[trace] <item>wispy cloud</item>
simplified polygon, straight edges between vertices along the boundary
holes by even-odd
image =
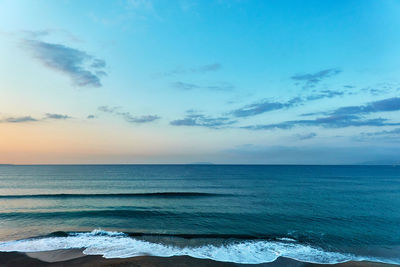
[[[302,74],[298,74],[291,76],[291,79],[303,83],[303,88],[307,89],[310,88],[314,87],[323,80],[330,77],[337,75],[342,72],[341,71],[341,70],[337,68],[329,68],[331,69],[326,69],[319,71],[315,73]]]
[[[50,33],[50,31],[46,29],[47,30],[38,30],[34,31],[28,30],[23,30],[22,33],[26,38],[31,39],[39,39],[43,37],[48,36]]]
[[[58,35],[69,40],[70,41],[79,43],[83,41],[77,36],[73,34],[67,30],[60,28],[46,28],[48,29],[32,31],[33,30],[26,30],[22,31],[22,35],[27,39],[34,39],[34,40],[49,36],[50,35]]]
[[[160,119],[161,117],[157,115],[149,115],[135,116],[128,112],[122,112],[118,111],[122,108],[118,107],[101,106],[97,108],[99,109],[98,110],[102,112],[112,114],[116,116],[118,116],[122,118],[126,121],[130,123],[139,123],[137,124],[151,122]]]
[[[101,69],[106,67],[106,62],[104,60],[98,59],[94,59],[90,66],[91,67],[97,69]]]
[[[380,96],[388,94],[393,93],[395,92],[398,85],[397,83],[385,82],[379,82],[379,83],[369,86],[362,87],[357,90],[352,90],[347,93],[353,95],[362,93],[363,94],[369,94],[373,96]],[[344,85],[343,87],[348,89],[352,89],[357,87],[349,85]]]
[[[279,123],[273,124],[265,124],[245,126],[241,128],[252,130],[260,130],[283,129],[290,129],[296,126],[318,126],[326,128],[338,128],[367,126],[373,126],[377,127],[384,126],[391,126],[400,125],[400,123],[389,122],[389,120],[384,118],[366,119],[360,117],[355,115],[331,115],[333,116],[322,117],[314,119],[306,120],[297,120],[287,121]]]
[[[330,113],[331,115],[354,114],[366,114],[379,112],[383,112],[396,111],[400,110],[400,98],[398,97],[393,97],[368,103],[368,104],[357,106],[348,106],[339,108]]]
[[[399,143],[400,141],[400,128],[394,128],[396,129],[371,132],[363,132],[359,135],[352,138],[353,141],[363,142],[367,141],[368,142],[373,141],[377,141],[385,143]]]
[[[132,115],[128,112],[118,112],[117,115],[123,117],[127,122],[132,123],[145,123],[154,121],[160,119],[160,117],[156,115],[152,115],[134,116]]]
[[[367,88],[363,88],[359,91],[366,93],[368,93],[374,96],[377,96],[385,94],[389,92],[389,90],[387,89],[377,88],[365,87]]]
[[[15,123],[34,122],[38,121],[39,120],[29,116],[23,116],[21,117],[9,117],[2,120],[0,122]]]
[[[172,86],[179,89],[184,90],[188,90],[197,89],[201,87],[197,85],[192,83],[187,83],[179,81],[172,83]]]
[[[67,115],[62,114],[50,113],[45,113],[44,117],[38,119],[31,116],[30,116],[8,117],[0,120],[0,122],[5,123],[18,123],[33,122],[37,122],[47,120],[63,120],[70,119],[71,117]]]
[[[327,90],[323,90],[321,91],[315,92],[315,94],[307,96],[306,99],[310,101],[313,100],[317,100],[325,98],[331,98],[339,96],[341,96],[345,95],[345,92],[341,91]]]
[[[391,135],[395,135],[399,137],[400,137],[400,128],[394,128],[396,129],[388,130],[387,130],[375,132],[362,133],[362,135],[371,136],[376,136]]]
[[[176,126],[193,126],[211,128],[217,129],[231,125],[236,122],[227,117],[212,117],[206,116],[202,114],[195,114],[189,113],[191,114],[188,114],[182,119],[175,120],[170,122],[171,125]]]
[[[232,111],[229,113],[236,117],[244,117],[253,116],[267,112],[280,109],[289,108],[300,104],[304,101],[300,98],[298,97],[290,99],[286,102],[280,102],[265,100],[261,101],[257,103],[250,104],[238,109]]]
[[[326,98],[332,98],[345,95],[346,93],[342,91],[327,90],[315,91],[310,95],[299,97],[301,96],[291,98],[287,101],[278,101],[262,100],[245,106],[232,111],[229,113],[236,117],[246,117],[253,116],[276,110],[287,109],[306,104],[307,102],[312,101],[318,100]],[[306,115],[311,115],[309,114],[303,114]]]
[[[338,108],[332,111],[315,112],[311,113],[302,114],[302,116],[327,115],[325,116],[355,115],[363,115],[380,112],[387,112],[400,111],[400,98],[396,97],[392,97],[394,98],[389,98],[381,100],[371,102],[363,105],[353,106],[347,106]]]
[[[63,120],[71,118],[70,116],[61,114],[50,113],[46,113],[45,116],[46,119],[50,119]]]
[[[116,112],[116,111],[121,108],[117,106],[115,107],[103,106],[99,106],[98,109],[99,111],[107,113],[112,113]]]
[[[60,72],[70,77],[74,85],[78,86],[82,86],[98,87],[102,86],[101,78],[107,74],[104,70],[106,63],[104,60],[93,57],[95,56],[90,55],[83,51],[60,44],[56,44],[35,40],[24,40],[24,46],[28,48],[33,53],[34,57],[47,67]]]
[[[163,75],[169,76],[173,75],[186,74],[203,74],[208,72],[212,72],[220,70],[222,67],[223,66],[219,63],[213,63],[211,64],[203,65],[195,67],[188,67],[190,68],[184,67],[178,67],[170,71],[163,73]]]
[[[205,86],[191,83],[181,82],[183,81],[179,81],[172,83],[172,86],[178,89],[183,90],[187,90],[202,89],[214,91],[230,91],[234,89],[235,88],[232,84],[228,83],[218,83],[211,85],[207,85]]]
[[[338,128],[354,126],[389,126],[400,125],[400,123],[391,122],[387,119],[383,118],[366,119],[362,116],[374,113],[382,112],[399,111],[400,109],[400,98],[394,97],[368,103],[364,105],[340,107],[332,111],[303,114],[301,115],[304,116],[325,115],[322,117],[305,120],[292,120],[274,124],[253,125],[242,127],[244,128],[254,130],[265,130],[278,128],[279,129],[289,129],[295,126],[319,126],[327,128]]]
[[[313,132],[305,134],[297,134],[296,137],[297,139],[302,140],[306,140],[311,139],[317,136],[317,134]]]

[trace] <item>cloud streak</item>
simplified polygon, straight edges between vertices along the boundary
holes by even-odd
[[[98,110],[105,113],[113,113],[117,111],[117,110],[121,108],[119,107],[114,107],[104,106],[100,106],[99,105]]]
[[[265,100],[257,103],[250,104],[238,109],[232,111],[229,113],[236,117],[246,117],[253,116],[267,112],[287,108],[293,107],[302,103],[303,101],[301,98],[297,97],[293,98],[286,102],[278,102]]]
[[[123,118],[126,121],[130,123],[134,123],[138,124],[151,122],[160,119],[161,117],[157,115],[153,115],[133,116],[131,113],[127,112],[120,112],[120,107],[119,107],[100,106],[99,108],[98,106],[98,110],[102,112],[112,114],[119,117]],[[89,114],[88,119],[90,115],[91,117],[90,118],[94,118],[94,116]]]
[[[327,90],[323,90],[318,92],[314,92],[314,94],[302,97],[295,97],[283,102],[276,101],[264,100],[254,103],[245,106],[232,111],[228,113],[236,117],[246,117],[253,116],[276,110],[287,109],[302,105],[308,102],[322,99],[327,98],[332,98],[342,96],[346,93],[342,91]],[[308,113],[304,115],[309,115]]]
[[[352,106],[342,107],[337,109],[330,113],[331,115],[354,114],[368,114],[372,113],[381,112],[400,111],[400,98],[398,97],[392,97],[394,98],[389,98],[372,102],[369,103],[365,105],[356,106]]]
[[[30,116],[22,116],[20,117],[9,117],[2,120],[0,122],[13,123],[18,123],[31,122],[35,122],[40,120],[34,118]]]
[[[178,81],[171,84],[175,88],[186,91],[198,89],[202,89],[214,91],[230,91],[234,89],[234,87],[232,84],[228,83],[217,83],[213,85],[210,85],[204,86],[196,84],[183,82],[182,81]]]
[[[65,120],[71,118],[70,116],[61,114],[50,113],[46,113],[45,115],[46,117],[44,118],[48,119],[63,120]]]
[[[400,141],[400,128],[394,128],[396,129],[380,131],[372,132],[363,132],[358,136],[353,137],[352,140],[361,142],[370,141],[377,141],[385,143],[395,143],[393,142],[399,143]]]
[[[357,127],[362,126],[389,126],[400,125],[400,123],[393,123],[384,118],[366,119],[362,116],[374,113],[383,112],[400,111],[400,98],[394,97],[368,103],[364,105],[340,107],[330,112],[325,112],[304,114],[301,116],[321,115],[325,116],[313,119],[301,120],[294,120],[273,124],[266,124],[245,126],[241,128],[253,130],[286,129],[290,129],[296,126],[319,126],[327,128],[340,128],[353,126]],[[272,108],[278,109],[283,108],[282,106],[275,104]],[[268,111],[266,108],[257,113]],[[283,107],[291,107],[287,105]]]
[[[106,65],[105,61],[88,54],[86,52],[59,44],[48,43],[46,42],[34,40],[24,40],[24,46],[28,48],[32,52],[33,56],[45,66],[69,76],[72,81],[73,85],[81,87],[102,87],[101,78],[106,75],[107,75],[104,69]]]
[[[27,30],[23,30],[22,33],[25,37],[27,39],[40,39],[47,36],[52,35],[59,35],[63,37],[63,38],[67,38],[70,41],[79,43],[83,41],[78,37],[67,30],[60,28],[47,28],[49,29],[35,31]]]
[[[47,120],[49,119],[54,120],[63,120],[70,119],[71,117],[67,115],[52,113],[46,113],[44,117],[40,119],[35,118],[31,116],[26,116],[12,117],[8,117],[1,120],[0,119],[0,123],[20,123],[33,122],[37,122]]]
[[[324,90],[317,92],[314,94],[306,97],[306,100],[310,101],[315,100],[317,100],[327,98],[333,98],[338,96],[342,96],[345,95],[345,92],[341,91],[327,90]]]
[[[165,76],[170,76],[184,74],[202,74],[210,72],[214,72],[220,70],[222,67],[223,66],[219,63],[211,63],[213,64],[209,64],[195,67],[190,68],[178,67],[173,70],[169,71],[164,73]]]
[[[227,117],[209,117],[202,114],[188,114],[182,119],[175,120],[170,122],[170,125],[177,126],[188,126],[203,127],[216,129],[224,127],[231,125],[236,122]]]
[[[178,89],[183,90],[191,90],[200,88],[201,87],[195,84],[182,82],[181,81],[177,81],[177,82],[172,83],[172,86]]]
[[[160,119],[160,117],[156,115],[152,115],[134,116],[132,115],[128,112],[119,112],[115,114],[122,117],[126,120],[124,121],[126,121],[130,123],[145,123],[154,121]]]
[[[362,133],[362,135],[369,136],[377,136],[394,135],[400,137],[400,128],[394,128],[396,129],[380,131],[376,132]]]
[[[313,132],[306,134],[297,134],[296,137],[297,139],[302,140],[306,140],[311,139],[317,136],[317,134]]]
[[[391,126],[400,125],[400,123],[393,123],[384,118],[366,119],[353,115],[333,115],[335,116],[330,116],[307,120],[297,120],[287,121],[279,123],[273,124],[266,124],[245,126],[241,128],[252,130],[260,130],[283,129],[290,129],[296,126],[317,126],[327,128],[338,128],[367,126],[373,126],[377,127],[384,126]]]
[[[325,69],[314,73],[302,74],[297,74],[290,77],[293,80],[297,82],[301,82],[304,84],[302,88],[306,89],[314,87],[323,80],[327,78],[332,77],[341,73],[341,70],[337,68],[331,68],[329,69]]]

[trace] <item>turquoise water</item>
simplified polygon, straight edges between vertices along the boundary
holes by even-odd
[[[60,248],[84,247],[87,254],[99,254],[109,257],[124,257],[147,254],[163,256],[184,255],[227,261],[254,263],[273,261],[277,256],[285,256],[305,261],[327,263],[366,259],[400,264],[400,166],[337,166],[183,165],[104,165],[44,166],[0,166],[0,247],[0,251],[36,251]]]

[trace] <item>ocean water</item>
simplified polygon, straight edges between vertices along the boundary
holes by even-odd
[[[108,258],[147,255],[165,256],[182,255],[242,263],[255,263],[270,262],[281,256],[308,262],[333,263],[355,260],[368,260],[400,264],[400,166],[341,166],[181,165],[75,165],[7,166],[0,166],[0,251],[41,251],[66,248],[84,248],[85,254],[102,255]]]

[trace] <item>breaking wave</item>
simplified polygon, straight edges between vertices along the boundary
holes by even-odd
[[[382,259],[361,257],[350,254],[326,251],[319,248],[299,243],[295,240],[286,238],[271,241],[267,240],[226,240],[229,241],[218,245],[210,243],[210,244],[198,246],[186,246],[180,247],[161,243],[151,242],[133,237],[121,232],[104,231],[99,229],[91,232],[77,233],[69,233],[64,236],[50,236],[11,241],[0,242],[0,251],[5,252],[34,252],[62,249],[84,248],[83,253],[89,255],[101,255],[106,258],[123,258],[147,255],[165,257],[186,255],[197,258],[208,259],[225,262],[231,262],[247,264],[255,264],[275,261],[279,257],[285,257],[305,262],[328,264],[332,264],[344,262],[352,260],[357,261],[365,260],[390,263],[400,263]]]

